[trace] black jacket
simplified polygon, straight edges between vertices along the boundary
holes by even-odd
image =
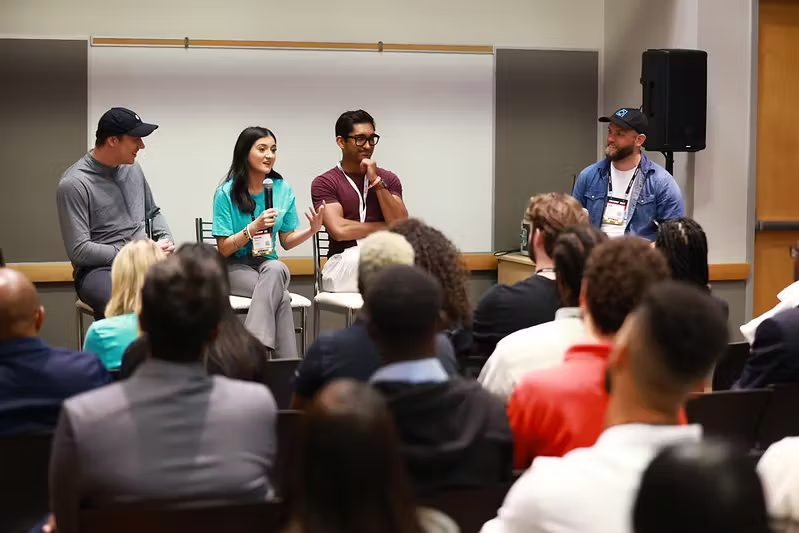
[[[486,391],[477,382],[454,378],[448,382],[419,384],[388,382],[377,382],[373,386],[383,394],[394,416],[399,432],[402,452],[418,495],[424,496],[449,488],[481,487],[509,481],[512,475],[513,441],[504,403]]]

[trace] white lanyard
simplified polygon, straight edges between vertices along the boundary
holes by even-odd
[[[359,201],[359,206],[360,222],[365,222],[366,216],[366,201],[369,189],[369,181],[366,175],[364,177],[363,196],[361,196],[360,192],[356,186],[353,179],[348,176],[343,170],[340,163],[338,163],[337,167],[345,176],[348,182],[355,191]]]

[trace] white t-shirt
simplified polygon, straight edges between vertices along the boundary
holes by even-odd
[[[491,356],[487,360],[478,378],[478,382],[487,390],[500,397],[507,403],[516,383],[531,371],[548,368],[562,364],[567,349],[587,336],[579,308],[566,307],[558,310],[553,321],[536,325],[513,333],[500,340]]]
[[[629,195],[626,194],[627,189],[630,184],[630,180],[633,179],[637,167],[624,171],[617,170],[612,162],[610,168],[610,178],[612,185],[612,193],[609,192],[609,197],[620,198],[629,200]],[[604,220],[607,213],[608,205],[607,202],[600,229],[611,238],[623,236],[624,234],[625,225],[606,224]],[[629,209],[625,209],[625,223],[628,215]],[[633,183],[629,190],[631,191],[635,184]]]

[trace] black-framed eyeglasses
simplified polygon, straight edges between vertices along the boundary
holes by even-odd
[[[371,146],[376,146],[380,139],[380,135],[374,134],[370,136],[356,135],[357,136],[348,135],[346,139],[354,139],[356,146],[363,147],[368,141]]]

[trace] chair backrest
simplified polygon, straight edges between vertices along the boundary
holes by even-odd
[[[284,497],[291,469],[294,463],[293,450],[295,449],[298,436],[298,428],[303,415],[303,411],[291,410],[282,410],[278,412],[277,425],[277,442],[278,446],[276,459],[273,471],[274,473],[274,481],[273,485],[277,492],[278,497]]]
[[[756,448],[758,436],[758,429],[772,394],[769,389],[755,389],[751,390],[735,390],[714,392],[696,395],[687,402],[685,409],[689,423],[694,423],[702,425],[705,436],[719,437],[732,440],[749,449]]]
[[[441,511],[457,523],[462,533],[478,533],[486,522],[496,517],[497,511],[501,506],[511,484],[498,484],[489,487],[470,489],[449,490],[431,495],[420,499],[419,505]]]
[[[762,418],[758,433],[758,442],[759,448],[764,450],[773,443],[790,436],[799,436],[799,417],[796,410],[799,405],[799,385],[792,384],[790,385],[777,385],[770,387],[772,393],[770,401]]]
[[[271,359],[267,361],[266,378],[266,384],[274,396],[279,409],[288,409],[290,404],[293,391],[293,377],[296,369],[301,359],[297,358],[295,359]]]
[[[48,514],[49,508],[49,491],[48,472],[52,437],[49,433],[38,435],[0,436],[0,480],[2,480],[2,512],[0,512],[0,531],[27,531]]]
[[[314,235],[313,242],[314,279],[314,296],[324,291],[322,280],[322,267],[321,262],[323,257],[326,257],[329,249],[330,239],[329,235],[326,229],[322,229]]]
[[[213,223],[209,221],[205,221],[201,218],[195,218],[195,236],[196,242],[204,242],[216,246],[216,241],[212,234],[212,227]]]
[[[750,352],[750,346],[748,342],[743,341],[729,344],[727,349],[717,363],[713,372],[712,381],[712,390],[716,391],[729,390],[732,386],[740,377]]]
[[[82,511],[79,518],[79,530],[83,533],[176,533],[182,532],[201,533],[277,533],[281,531],[285,522],[285,506],[278,502],[264,502],[262,503],[196,508],[169,509],[136,505],[115,507]]]

